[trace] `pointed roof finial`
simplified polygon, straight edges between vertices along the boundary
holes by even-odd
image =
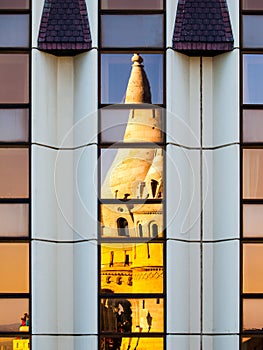
[[[135,53],[131,60],[133,63],[131,73],[128,84],[126,92],[125,103],[151,103],[151,91],[149,82],[146,74],[144,70],[143,59],[138,53]]]

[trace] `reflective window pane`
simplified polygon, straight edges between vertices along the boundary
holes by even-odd
[[[101,15],[101,43],[102,47],[115,48],[124,47],[122,48],[137,47],[142,47],[149,48],[147,47],[162,48],[163,46],[163,15],[156,14],[146,15]]]
[[[153,9],[163,9],[163,0],[132,0],[134,1],[126,0],[101,0],[101,8],[104,9],[117,9],[121,10],[132,9],[138,9],[142,10]]]
[[[263,10],[263,4],[262,0],[243,0],[243,9],[246,10]]]
[[[163,237],[163,208],[162,204],[122,204],[121,202],[118,204],[105,204],[100,206],[101,233],[102,237],[136,237],[140,238],[155,237]]]
[[[243,236],[246,237],[263,237],[263,205],[259,204],[244,204],[243,207]]]
[[[0,246],[1,266],[0,273],[0,293],[29,293],[29,245],[25,243],[1,243]]]
[[[254,336],[250,337],[244,337],[242,338],[242,342],[241,349],[244,350],[259,350],[263,349],[263,337],[259,337]]]
[[[243,142],[263,142],[263,110],[244,110],[243,113]]]
[[[101,54],[101,104],[111,104],[124,103],[128,83],[131,71],[132,61],[131,61],[133,54]],[[152,101],[153,104],[163,104],[163,54],[147,54],[145,53],[140,55],[143,59],[144,70],[147,76],[150,85]]]
[[[29,7],[29,0],[0,0],[0,9],[28,9]]]
[[[29,47],[29,15],[15,14],[0,14],[0,47]]]
[[[263,293],[263,266],[262,262],[263,250],[263,244],[244,244],[243,247],[243,293]]]
[[[145,199],[162,198],[163,194],[163,152],[162,148],[122,148],[118,149],[114,148],[108,148],[101,151],[101,198],[107,198],[120,199],[124,200],[133,198],[140,199]],[[156,186],[155,190],[153,189],[154,183]]]
[[[0,84],[0,103],[29,103],[29,60],[28,55],[24,54],[0,54],[0,81],[4,81],[6,84]]]
[[[21,350],[21,349],[25,350],[30,348],[30,341],[28,337],[25,337],[23,334],[23,337],[0,337],[0,349],[3,350],[15,350],[13,349]]]
[[[263,47],[263,38],[261,35],[257,35],[263,31],[263,16],[255,15],[245,15],[247,16],[243,16],[243,46],[247,48],[259,48]]]
[[[243,152],[243,198],[263,198],[263,179],[262,175],[263,171],[263,149],[244,149]]]
[[[120,108],[108,107],[100,110],[100,121],[101,143],[106,142],[110,143],[119,142],[163,142],[163,125],[164,113],[161,108],[154,108],[149,105],[143,105],[138,107],[128,108]]]
[[[0,151],[0,198],[28,198],[29,192],[29,156],[27,148],[1,148]]]
[[[102,350],[115,349],[135,349],[140,350],[138,349],[147,350],[151,350],[155,349],[162,350],[164,349],[164,345],[163,338],[156,338],[158,337],[153,338],[149,337],[145,338],[141,337],[135,337],[131,338],[122,336],[110,336],[112,337],[100,338],[100,349]]]
[[[29,113],[28,109],[0,109],[0,142],[28,142],[29,117]]]
[[[28,204],[0,204],[0,237],[24,237],[28,236],[28,229],[29,211]]]
[[[163,311],[164,307],[163,303],[163,299],[150,298],[140,299],[129,299],[107,298],[105,299],[101,299],[100,308],[100,323],[102,332],[124,333],[141,332],[139,333],[158,332],[163,332],[164,328],[164,318]]]
[[[101,246],[101,279],[100,284],[102,293],[163,293],[163,244],[159,243],[126,243],[112,244],[103,243]]]
[[[29,331],[29,325],[28,321],[29,309],[29,299],[11,299],[0,299],[0,332],[10,332]],[[27,322],[28,326],[25,326]],[[0,347],[1,350],[1,344]],[[24,321],[25,318],[25,323]]]
[[[263,324],[263,299],[244,299],[243,302],[243,330],[246,331],[251,331],[255,332],[258,331],[262,332]]]
[[[257,54],[244,54],[243,57],[243,102],[246,104],[263,104],[263,90],[261,87],[263,79],[263,55]]]

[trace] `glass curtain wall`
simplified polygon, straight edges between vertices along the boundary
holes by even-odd
[[[263,43],[261,34],[263,27],[263,5],[262,1],[256,0],[243,0],[241,11],[241,49],[242,75],[241,117],[242,167],[242,190],[241,213],[242,221],[241,266],[242,266],[241,277],[241,349],[246,350],[263,349],[263,315],[262,311],[263,299],[263,279],[262,275],[263,247],[263,227],[262,223],[263,211],[263,135],[262,131],[263,121],[263,97],[261,83],[263,76]]]
[[[0,7],[0,135],[0,254],[1,258],[0,279],[0,348],[4,350],[11,349],[30,349],[30,344],[30,219],[30,97],[30,47],[31,37],[30,33],[31,13],[29,0],[0,0]]]
[[[99,7],[99,142],[99,238],[98,254],[99,261],[99,350],[113,349],[122,350],[139,348],[144,350],[157,349],[165,349],[165,246],[165,92],[165,0],[143,1],[100,0]]]

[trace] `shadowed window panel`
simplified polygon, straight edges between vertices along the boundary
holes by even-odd
[[[144,333],[153,332],[163,332],[164,328],[163,299],[159,299],[160,303],[156,304],[156,299],[151,298],[139,299],[131,298],[127,299],[121,298],[105,298],[107,299],[101,299],[100,309],[101,313],[100,318],[101,332],[126,333],[140,332]],[[121,323],[121,326],[117,326]]]
[[[163,293],[163,244],[159,243],[110,243],[112,244],[103,243],[101,246],[101,279],[100,284],[102,293],[127,293],[131,294],[138,293]],[[114,255],[114,265],[111,264],[112,251]],[[150,249],[151,253],[150,258],[147,256]],[[128,260],[129,261],[128,265],[124,262]],[[129,259],[126,258],[128,254]]]
[[[263,10],[263,4],[262,0],[243,0],[243,9],[246,10]]]
[[[263,250],[263,244],[243,244],[243,293],[263,293],[263,266],[262,262]],[[262,326],[263,328],[263,323]]]
[[[157,204],[131,204],[128,202],[124,205],[120,200],[120,204],[104,204],[100,206],[100,210],[101,232],[102,237],[118,238],[118,228],[117,221],[120,216],[124,218],[127,221],[128,225],[129,236],[132,237],[162,237],[163,235],[162,229],[163,225],[163,206],[161,203]],[[158,222],[158,228],[156,224],[149,225],[149,222]],[[140,222],[138,231],[136,223]]]
[[[246,48],[262,48],[263,46],[263,36],[258,34],[263,32],[263,16],[255,15],[245,15],[247,16],[243,16],[243,46]]]
[[[263,299],[243,299],[243,330],[246,331],[253,331],[254,334],[257,330],[258,331],[262,332],[263,324]]]
[[[29,119],[29,113],[28,109],[0,109],[0,142],[28,142],[28,133],[29,125],[28,127]]]
[[[244,110],[243,113],[243,142],[263,142],[263,110]]]
[[[29,209],[28,204],[0,204],[0,237],[24,237],[28,236],[28,232],[29,218],[28,220],[29,213]]]
[[[0,151],[0,198],[28,198],[29,192],[29,156],[27,148],[1,148]]]
[[[130,9],[137,10],[135,9],[142,10],[156,10],[163,9],[163,0],[132,0],[134,1],[128,0],[101,0],[101,9],[114,9],[125,10]]]
[[[105,54],[107,53],[101,55],[101,104],[111,104],[124,103],[128,81],[130,76],[132,64],[131,59],[134,54]],[[163,104],[163,54],[141,54],[144,61],[143,63],[145,72],[148,78],[151,90],[152,102],[154,104]]]
[[[0,273],[0,293],[29,293],[29,245],[25,243],[1,243],[0,246],[1,266]]]
[[[263,205],[261,204],[244,204],[243,207],[243,236],[246,237],[263,237]]]
[[[157,189],[158,193],[158,198],[162,198],[163,194],[162,187],[163,159],[163,152],[162,148],[122,148],[118,149],[110,148],[102,149],[101,154],[101,198],[108,198],[126,200],[137,198],[143,199],[152,198],[151,181],[154,177],[159,184]]]
[[[29,7],[29,0],[0,0],[0,9],[28,9]]]
[[[123,108],[106,107],[100,110],[100,130],[101,142],[111,143],[118,142],[163,142],[163,126],[164,112],[160,107],[153,108],[146,104],[142,106],[128,108],[123,107]]]
[[[242,337],[242,341],[241,348],[243,350],[252,350],[259,349],[257,350],[263,349],[263,337],[249,336],[244,336],[246,337]]]
[[[0,47],[29,47],[29,15],[15,14],[0,14]]]
[[[138,15],[101,15],[101,43],[102,47],[113,48],[119,48],[142,47],[149,48],[147,47],[162,48],[163,46],[163,15],[156,14],[144,15],[136,14]]]
[[[154,337],[148,337],[143,338],[142,336],[138,337],[129,338],[122,335],[121,337],[115,336],[114,335],[109,337],[104,338],[100,338],[100,343],[101,349],[133,349],[137,350],[141,349],[146,350],[151,350],[155,349],[162,350],[164,349],[164,343],[163,338]]]
[[[253,199],[259,198],[263,198],[263,179],[262,175],[263,171],[263,149],[244,149],[243,152],[243,198],[249,198]]]
[[[1,297],[0,302],[0,332],[19,332],[20,325],[22,325],[22,321],[21,318],[24,318],[25,313],[29,314],[29,300],[27,299],[17,299],[13,298],[7,299],[2,299]],[[0,350],[1,348],[1,341],[0,343]]]
[[[248,104],[263,104],[263,91],[262,87],[263,75],[263,55],[257,54],[243,54],[243,80],[244,78],[243,85],[243,103]]]
[[[29,103],[29,58],[27,54],[0,54],[0,81],[1,81],[6,83],[0,85],[0,103]]]

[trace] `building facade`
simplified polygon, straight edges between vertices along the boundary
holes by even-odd
[[[262,3],[256,0],[213,0],[209,1],[175,0],[85,0],[0,0],[0,102],[0,219],[0,249],[2,256],[0,291],[0,349],[75,350],[91,349],[108,350],[149,349],[174,350],[246,350],[263,349],[261,304],[263,299],[261,256],[262,244],[261,214],[263,193],[261,183],[262,140],[261,125],[263,98],[261,86],[262,68]]]

